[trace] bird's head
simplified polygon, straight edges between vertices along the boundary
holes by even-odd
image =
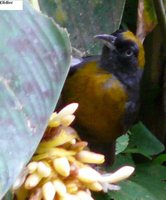
[[[109,72],[114,74],[121,77],[120,78],[126,77],[124,76],[133,74],[138,71],[143,71],[144,63],[145,63],[144,54],[144,50],[143,46],[141,42],[133,33],[129,31],[124,31],[126,32],[115,32],[114,34],[110,35],[104,34],[95,36],[95,38],[100,39],[104,41],[104,45],[101,57],[100,63],[101,67],[108,71]]]

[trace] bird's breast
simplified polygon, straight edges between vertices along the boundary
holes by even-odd
[[[124,86],[114,75],[107,72],[103,70],[99,67],[97,62],[93,62],[86,64],[81,68],[75,72],[72,76],[67,79],[62,96],[65,103],[78,102],[79,106],[78,110],[76,114],[76,121],[80,126],[85,128],[88,132],[88,134],[92,135],[97,139],[104,141],[113,140],[120,135],[123,131],[122,123],[125,111],[125,104],[127,100],[127,94]]]

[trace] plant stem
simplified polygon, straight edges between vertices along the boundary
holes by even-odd
[[[166,32],[166,18],[165,9],[164,5],[163,0],[153,0],[154,5],[156,12],[157,17],[158,19],[158,23],[160,27],[161,31],[161,33],[163,36],[164,43],[166,43],[166,36],[165,38]]]

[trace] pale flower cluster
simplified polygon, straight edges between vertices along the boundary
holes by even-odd
[[[81,141],[76,132],[70,125],[75,118],[74,113],[78,107],[78,103],[72,103],[64,108],[58,113],[53,113],[50,118],[46,132],[35,154],[25,170],[24,171],[24,176],[14,185],[14,190],[17,200],[71,200],[92,200],[91,191],[102,191],[106,192],[109,190],[118,190],[121,188],[116,183],[129,177],[134,172],[134,168],[130,166],[125,166],[112,173],[105,173],[98,170],[94,165],[97,166],[104,163],[104,156],[90,151],[87,147],[87,142]]]

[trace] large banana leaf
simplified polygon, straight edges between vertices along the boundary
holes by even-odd
[[[24,11],[1,11],[0,24],[0,199],[13,183],[25,164],[28,162],[35,150],[42,136],[47,124],[48,119],[54,109],[64,82],[69,66],[71,50],[67,32],[58,26],[51,20],[33,10],[27,1],[24,1]]]
[[[98,43],[95,42],[93,38],[95,34],[107,33],[109,34],[113,32],[118,29],[121,22],[121,20],[125,3],[125,0],[119,0],[121,1],[113,0],[65,0],[67,1],[59,0],[39,0],[39,4],[42,11],[46,13],[53,18],[59,23],[68,29],[72,43],[72,46],[84,52],[89,53],[98,53],[100,52]]]

